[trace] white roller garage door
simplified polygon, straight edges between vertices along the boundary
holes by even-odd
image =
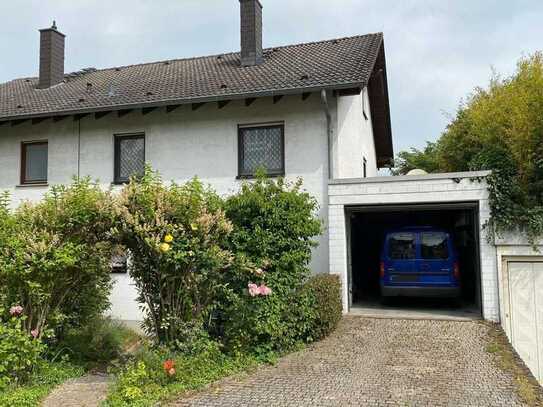
[[[508,263],[509,291],[511,338],[513,346],[538,380],[543,383],[543,262],[520,262],[512,261]]]

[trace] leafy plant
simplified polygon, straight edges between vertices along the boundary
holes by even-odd
[[[261,176],[254,181],[244,183],[239,193],[228,198],[225,203],[226,213],[234,226],[229,242],[230,249],[236,256],[236,260],[225,277],[229,291],[221,301],[217,324],[225,342],[231,350],[253,352],[265,359],[276,352],[283,352],[311,339],[310,327],[314,316],[311,299],[300,289],[310,273],[309,266],[312,250],[316,245],[315,237],[321,233],[321,221],[316,217],[317,205],[315,199],[301,189],[303,182],[288,183],[281,179],[276,181]],[[267,291],[268,295],[257,295]]]
[[[314,299],[314,304],[316,314],[313,325],[311,329],[314,339],[322,339],[334,331],[342,317],[341,283],[338,275],[315,275],[305,284],[304,289],[308,291]]]
[[[126,346],[136,342],[140,339],[137,334],[126,327],[120,322],[99,316],[92,319],[80,327],[73,327],[68,329],[64,334],[59,342],[49,349],[49,354],[58,357],[58,355],[66,355],[70,361],[89,368],[106,366],[122,356]]]
[[[139,179],[133,179],[123,190],[119,199],[119,228],[121,241],[130,252],[131,258],[129,270],[139,293],[139,301],[145,305],[145,327],[160,343],[186,342],[187,324],[203,322],[213,309],[220,285],[221,276],[232,262],[232,254],[226,248],[226,239],[233,227],[225,216],[220,198],[196,179],[182,185],[173,184],[165,186],[158,175],[146,167],[145,175]]]
[[[11,385],[18,385],[26,381],[39,360],[40,356],[44,349],[44,346],[40,340],[34,338],[21,328],[27,317],[18,313],[13,315],[5,322],[0,322],[0,391],[4,390]]]
[[[156,405],[157,401],[166,399],[185,391],[198,389],[223,377],[255,366],[256,362],[253,358],[243,355],[230,356],[219,351],[217,347],[189,356],[173,352],[167,348],[155,348],[143,347],[132,362],[125,367],[119,374],[116,381],[112,386],[105,405],[110,407],[133,406],[147,406]]]
[[[88,318],[102,313],[109,306],[108,299],[111,286],[109,262],[111,258],[111,238],[109,234],[113,220],[112,200],[108,193],[84,179],[75,181],[71,186],[54,186],[39,204],[25,203],[12,214],[3,209],[0,221],[0,238],[2,245],[0,252],[0,299],[6,307],[16,303],[22,305],[27,316],[22,325],[27,333],[36,332],[41,338],[50,327],[60,332],[65,325],[77,325]]]

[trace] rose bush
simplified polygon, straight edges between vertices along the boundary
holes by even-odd
[[[3,315],[0,316],[0,392],[10,385],[16,385],[24,382],[37,364],[41,355],[44,350],[44,346],[41,341],[37,339],[37,335],[30,335],[22,329],[27,317],[24,313],[24,309],[21,305],[16,305],[11,307],[7,313],[0,310]]]
[[[311,329],[315,315],[313,297],[301,288],[310,274],[309,265],[313,248],[317,244],[315,239],[321,233],[322,225],[317,216],[318,206],[316,200],[302,189],[302,182],[288,183],[281,179],[274,180],[259,176],[256,180],[244,183],[238,193],[225,200],[226,214],[233,224],[233,230],[228,240],[229,246],[236,259],[229,271],[224,277],[228,290],[226,296],[220,302],[220,311],[217,325],[223,341],[231,350],[255,352],[265,359],[276,352],[282,352],[313,339]]]

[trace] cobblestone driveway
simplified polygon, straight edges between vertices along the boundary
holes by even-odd
[[[178,406],[317,406],[517,406],[523,405],[515,395],[512,377],[495,367],[491,354],[485,351],[488,327],[478,322],[378,319],[349,316],[343,320],[338,330],[329,338],[308,349],[285,357],[274,367],[263,367],[247,377],[226,379],[200,393],[195,394],[174,404]]]

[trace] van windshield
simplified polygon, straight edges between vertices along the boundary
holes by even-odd
[[[423,232],[421,239],[421,254],[423,259],[448,259],[449,255],[448,250],[447,238],[447,234],[442,232]]]
[[[405,233],[393,233],[389,235],[389,258],[396,260],[402,260],[415,259],[416,255],[415,240],[415,235],[412,233]]]

